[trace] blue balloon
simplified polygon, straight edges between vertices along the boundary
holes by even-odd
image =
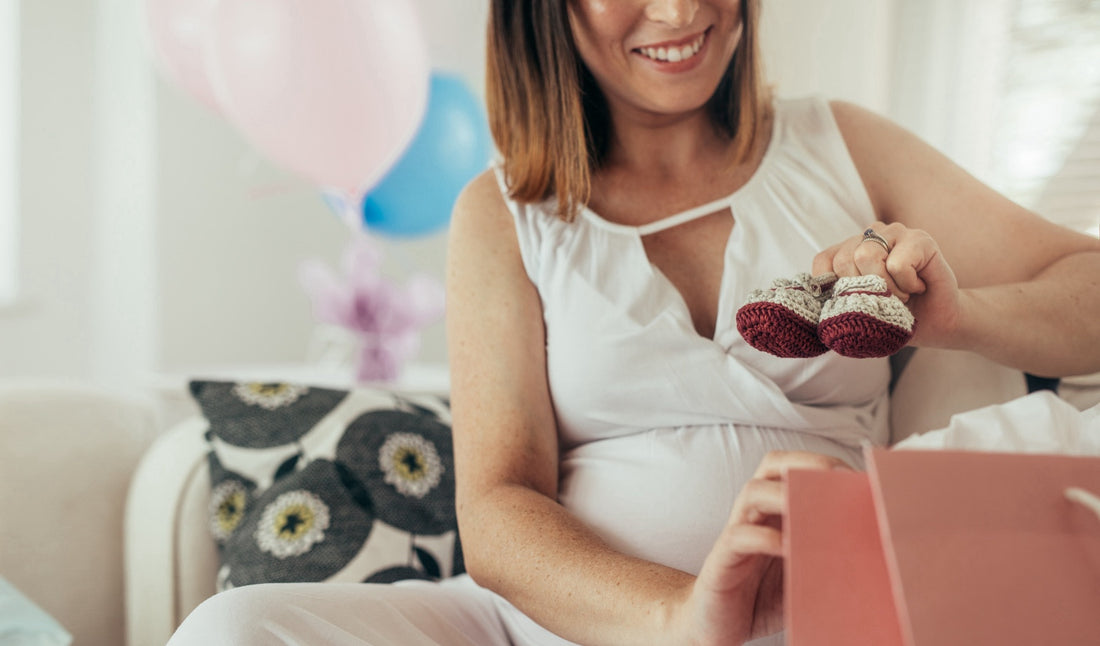
[[[427,109],[422,124],[400,159],[367,195],[362,203],[363,222],[368,230],[385,235],[404,237],[420,236],[441,229],[447,225],[455,201],[462,188],[488,165],[493,150],[486,115],[480,102],[457,75],[432,74]]]

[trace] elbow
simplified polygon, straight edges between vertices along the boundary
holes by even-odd
[[[460,487],[456,502],[456,512],[465,572],[479,585],[509,599],[524,585],[525,573],[530,559],[530,536],[528,519],[536,515],[530,504],[528,488],[491,487],[472,496]]]
[[[459,539],[465,573],[481,586],[497,592],[493,583],[495,579],[493,568],[494,562],[491,556],[493,549],[487,542],[485,529],[488,523],[482,514],[476,512],[478,504],[465,501],[460,497],[456,506]]]

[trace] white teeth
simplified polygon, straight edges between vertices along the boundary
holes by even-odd
[[[679,48],[653,47],[645,47],[638,50],[645,56],[651,59],[666,62],[678,62],[689,59],[698,53],[702,46],[705,39],[705,33],[690,44]]]

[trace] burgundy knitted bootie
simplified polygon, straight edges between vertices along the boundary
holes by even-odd
[[[837,276],[831,273],[813,277],[806,273],[800,273],[793,280],[776,278],[770,289],[758,289],[751,292],[746,302],[736,313],[737,329],[748,344],[757,349],[779,357],[790,358],[805,358],[817,356],[827,351],[828,347],[818,338],[817,327],[824,303]]]
[[[876,275],[838,278],[832,290],[832,294],[823,304],[817,331],[821,341],[824,345],[841,355],[854,358],[884,357],[894,354],[905,346],[913,336],[914,317],[903,302],[890,292],[885,279]]]

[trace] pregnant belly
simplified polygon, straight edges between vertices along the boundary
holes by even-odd
[[[580,445],[562,456],[559,501],[614,548],[621,552],[696,574],[727,519],[738,492],[754,473],[765,454],[773,450],[805,450],[834,456],[861,467],[860,451],[817,436],[777,429],[724,426],[698,426],[652,430]]]

